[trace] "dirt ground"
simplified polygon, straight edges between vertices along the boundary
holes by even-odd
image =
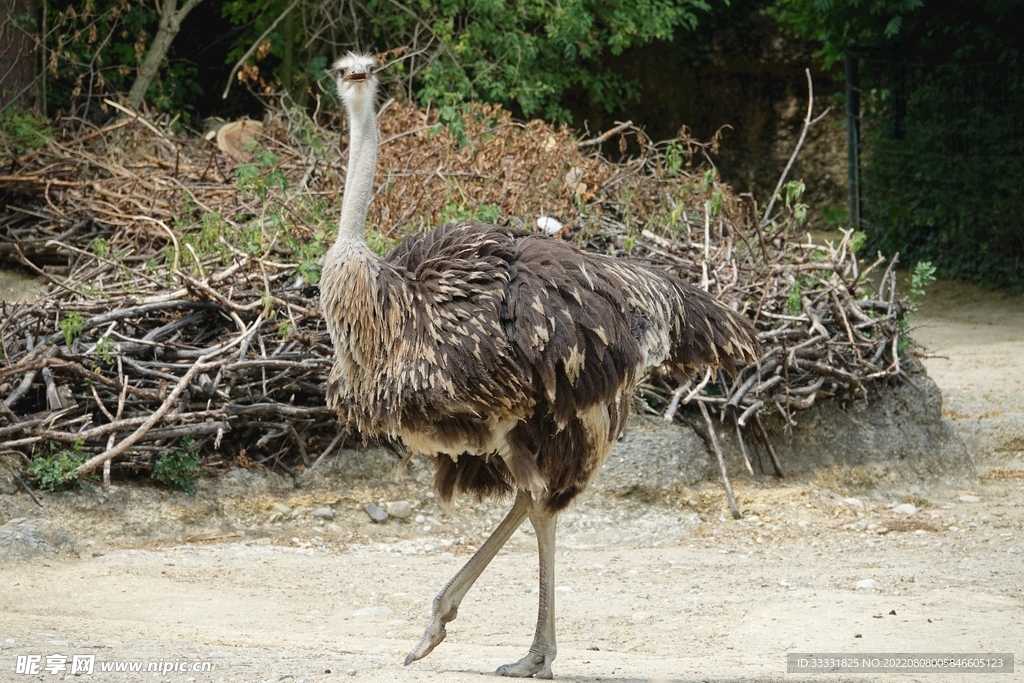
[[[888,653],[1024,653],[1024,442],[1014,451],[1024,418],[1024,301],[939,283],[920,318],[933,321],[916,336],[944,358],[925,361],[948,400],[947,413],[975,448],[981,480],[912,495],[897,490],[833,491],[820,480],[782,482],[738,478],[735,484],[744,519],[730,519],[718,482],[710,482],[676,499],[653,503],[589,494],[560,519],[555,588],[559,653],[554,665],[556,678],[574,681],[961,681],[964,674],[787,675],[787,652]],[[420,470],[414,466],[404,479],[353,490],[325,478],[296,491],[242,470],[202,489],[197,499],[139,486],[47,496],[42,511],[24,494],[3,497],[0,519],[46,517],[72,534],[79,552],[0,565],[0,680],[213,681],[475,681],[523,655],[532,639],[536,610],[536,550],[529,524],[518,532],[467,596],[443,643],[426,659],[404,668],[401,661],[422,634],[432,598],[504,514],[500,506],[462,501],[447,515],[432,497]],[[96,655],[95,675],[15,674],[18,655]],[[101,661],[210,662],[209,672],[99,673]],[[374,525],[362,509],[364,502],[412,502],[413,517]],[[995,680],[1024,680],[1019,660],[1015,671]],[[911,516],[894,509],[907,502],[919,509]]]

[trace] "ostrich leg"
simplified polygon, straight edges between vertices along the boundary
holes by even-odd
[[[551,666],[557,652],[555,633],[554,566],[554,559],[557,515],[545,511],[538,505],[529,513],[530,520],[536,531],[540,567],[539,574],[539,596],[538,619],[534,640],[527,655],[517,662],[499,667],[496,671],[496,675],[514,677],[535,677],[541,679],[549,679],[553,677]]]
[[[407,665],[426,656],[446,637],[445,625],[456,618],[459,605],[466,594],[494,557],[531,512],[533,503],[529,492],[519,491],[510,511],[491,535],[470,559],[446,585],[434,599],[431,617],[421,641],[417,645],[407,656],[404,663]]]

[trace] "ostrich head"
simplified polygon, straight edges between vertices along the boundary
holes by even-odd
[[[348,107],[361,110],[368,106],[372,106],[378,83],[376,72],[381,69],[376,58],[370,55],[361,55],[350,52],[335,62],[332,68],[336,81],[336,86],[338,94]]]

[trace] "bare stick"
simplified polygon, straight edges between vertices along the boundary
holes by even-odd
[[[719,445],[714,425],[703,402],[698,402],[699,406],[707,427],[710,441],[717,458],[727,496],[732,517],[735,519],[740,519],[741,515],[737,505],[728,475],[722,452]]]
[[[737,437],[745,464],[749,474],[753,475],[754,473],[752,467],[742,435],[741,427],[737,419],[735,423]]]
[[[190,369],[182,378],[159,408],[134,432],[123,440],[116,446],[107,450],[85,462],[75,470],[75,476],[80,476],[91,471],[101,464],[115,457],[126,450],[144,436],[151,427],[156,424],[177,400],[196,375],[216,367],[218,363],[211,363],[207,361],[231,347],[240,343],[250,334],[258,330],[263,317],[259,317],[247,334],[241,335],[231,343],[216,350],[199,357]]]
[[[239,60],[232,69],[227,80],[226,86],[222,94],[222,99],[226,99],[229,93],[232,83],[237,72],[245,62],[258,48],[263,41],[292,10],[298,4],[298,0],[293,0],[288,6],[271,24]]]
[[[583,148],[588,146],[599,145],[603,143],[616,134],[633,126],[633,122],[629,120],[627,121],[618,123],[618,125],[595,138],[588,140],[581,141],[576,144],[577,148]]]
[[[759,225],[763,227],[768,224],[773,206],[803,144],[810,126],[825,116],[831,109],[827,109],[818,117],[812,120],[813,104],[813,84],[809,69],[805,69],[808,86],[808,107],[802,131],[795,148],[783,172],[780,177]]]

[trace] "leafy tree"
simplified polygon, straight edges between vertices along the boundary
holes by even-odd
[[[863,172],[861,186],[870,247],[903,254],[905,261],[932,261],[943,276],[961,277],[996,286],[1024,289],[1024,44],[1019,29],[1024,21],[1024,3],[1019,0],[988,0],[976,3],[945,3],[916,0],[778,0],[773,11],[788,29],[822,41],[821,56],[832,63],[851,50],[861,65]]]

